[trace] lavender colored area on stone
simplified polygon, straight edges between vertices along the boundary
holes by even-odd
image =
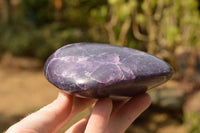
[[[75,43],[64,46],[59,49],[49,57],[45,64],[44,72],[47,79],[50,82],[60,89],[72,94],[83,97],[92,98],[99,98],[110,97],[114,99],[120,99],[126,97],[132,97],[138,94],[143,93],[147,90],[154,87],[159,85],[167,81],[171,76],[173,72],[170,66],[162,60],[154,56],[141,51],[129,48],[118,46],[106,44],[92,43]]]

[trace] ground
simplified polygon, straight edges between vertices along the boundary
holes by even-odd
[[[0,80],[1,84],[0,89],[0,132],[5,131],[9,126],[18,121],[25,116],[30,113],[37,110],[43,106],[51,102],[57,97],[58,89],[49,83],[44,77],[42,67],[42,63],[38,63],[38,65],[33,65],[36,60],[29,59],[13,58],[9,57],[6,61],[1,61],[0,68]],[[151,106],[148,110],[144,112],[142,116],[134,123],[130,127],[127,132],[128,133],[167,133],[171,132],[182,133],[186,133],[184,126],[182,124],[181,117],[176,114],[180,112],[174,112],[170,110],[166,110],[162,108]],[[75,121],[81,117],[86,115],[89,111],[88,109],[78,116],[72,121]],[[25,62],[25,65],[21,65],[20,61],[21,62]],[[69,125],[65,127],[66,129]]]

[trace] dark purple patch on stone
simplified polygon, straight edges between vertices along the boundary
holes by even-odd
[[[138,94],[143,93],[147,90],[151,88],[155,87],[167,81],[171,77],[173,72],[171,68],[167,63],[160,59],[154,56],[144,52],[129,48],[113,45],[108,44],[92,43],[75,43],[64,46],[59,49],[49,57],[45,64],[44,70],[47,80],[62,90],[66,91],[68,93],[76,95],[81,97],[92,98],[99,98],[110,97],[114,99],[120,99],[126,97],[132,97]]]

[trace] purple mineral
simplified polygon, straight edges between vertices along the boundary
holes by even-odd
[[[100,98],[109,97],[113,99],[121,99],[134,96],[141,93],[145,93],[149,89],[157,86],[167,81],[171,77],[173,72],[171,68],[167,63],[160,59],[154,56],[141,51],[129,48],[107,44],[93,43],[75,43],[64,46],[59,49],[49,57],[45,64],[44,72],[47,79],[50,82],[60,89],[66,92],[77,96],[89,98]]]

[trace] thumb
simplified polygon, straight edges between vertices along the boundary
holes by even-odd
[[[6,133],[51,133],[55,132],[61,128],[64,122],[67,118],[71,111],[72,107],[73,100],[72,96],[60,92],[56,100],[53,101],[53,102],[34,113],[26,117],[19,122],[9,128]]]

